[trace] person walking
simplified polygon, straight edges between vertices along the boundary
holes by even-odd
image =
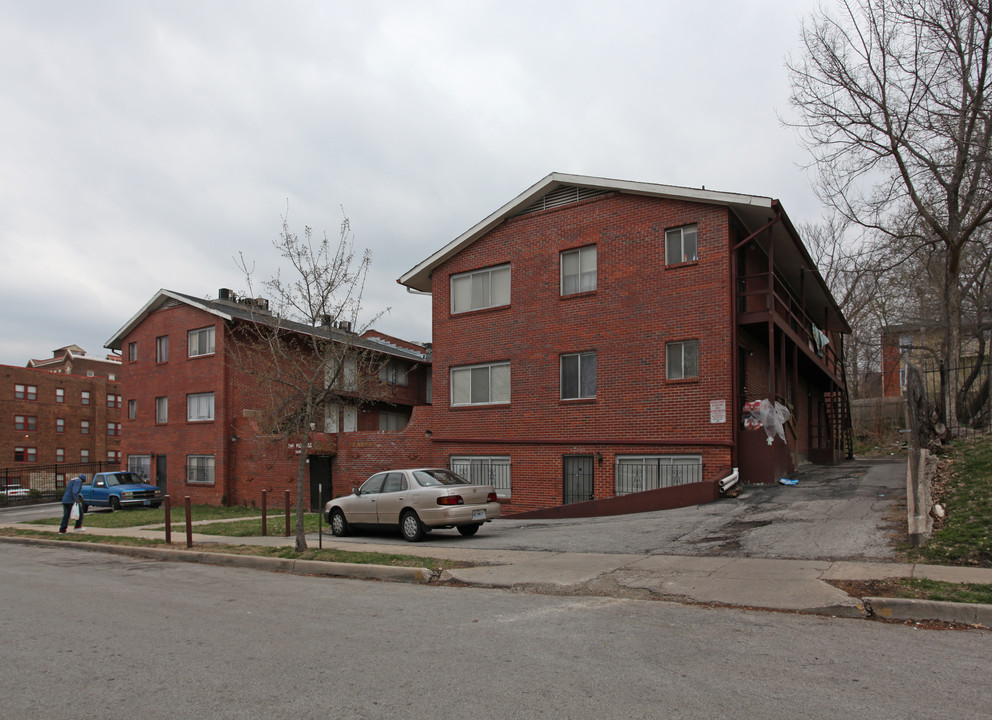
[[[81,490],[82,486],[86,479],[85,473],[80,475],[70,480],[66,487],[62,500],[63,510],[63,515],[59,531],[60,534],[66,532],[73,506],[80,502]],[[75,523],[74,530],[78,532],[86,531],[82,526],[83,522],[83,512],[81,502],[79,508],[79,516]]]

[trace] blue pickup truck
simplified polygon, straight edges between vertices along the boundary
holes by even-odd
[[[129,471],[96,473],[82,485],[81,494],[82,508],[84,512],[91,506],[111,507],[112,511],[131,506],[149,506],[155,508],[159,507],[163,500],[163,492],[159,487],[145,483],[139,475]]]

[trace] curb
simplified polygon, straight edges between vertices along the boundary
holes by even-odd
[[[992,605],[986,604],[959,603],[944,601],[874,597],[867,597],[862,599],[872,616],[885,619],[916,621],[935,621],[983,626],[992,629]]]
[[[112,553],[125,556],[176,562],[191,562],[304,575],[366,579],[427,584],[433,579],[433,572],[425,568],[301,560],[187,550],[126,546],[87,542],[33,538],[0,537],[2,541],[28,545],[52,547],[71,547],[75,549]]]

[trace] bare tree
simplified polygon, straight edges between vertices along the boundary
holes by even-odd
[[[842,0],[835,16],[821,9],[806,20],[803,27],[804,56],[788,63],[792,86],[791,102],[800,115],[794,123],[815,160],[820,196],[848,220],[890,239],[889,248],[924,252],[937,245],[943,254],[942,311],[946,332],[943,351],[945,365],[955,364],[961,350],[962,261],[969,244],[992,217],[992,156],[992,78],[990,74],[990,43],[992,39],[992,8],[986,0]]]
[[[281,436],[299,447],[296,483],[296,552],[307,550],[304,526],[304,514],[307,497],[306,470],[310,433],[319,426],[323,431],[326,409],[362,405],[381,393],[377,356],[362,349],[359,336],[383,313],[379,313],[360,328],[358,324],[365,281],[372,257],[368,250],[357,256],[348,218],[343,219],[337,244],[332,244],[326,235],[317,240],[308,226],[301,237],[291,231],[285,215],[280,236],[273,244],[289,268],[260,284],[273,304],[269,313],[253,312],[252,322],[239,325],[231,347],[235,364],[245,377],[254,378],[253,390],[263,405],[259,410],[263,432]],[[254,270],[242,253],[236,260],[246,279],[250,297],[256,297]]]

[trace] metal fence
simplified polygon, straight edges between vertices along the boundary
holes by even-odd
[[[40,465],[28,464],[6,468],[0,468],[0,506],[15,504],[22,504],[60,501],[67,481],[81,473],[89,474],[119,469],[118,464],[103,461],[84,463],[63,463],[51,465]]]
[[[632,462],[623,460],[619,461],[616,466],[616,494],[620,495],[699,482],[702,482],[702,464],[698,461],[669,462],[666,458],[644,458]]]
[[[919,373],[919,400],[925,407],[926,416],[937,436],[945,434],[951,437],[957,437],[987,434],[992,428],[992,405],[990,401],[990,381],[992,377],[992,363],[963,360],[957,367],[949,367],[941,363],[911,365],[907,370],[906,378],[914,371]]]

